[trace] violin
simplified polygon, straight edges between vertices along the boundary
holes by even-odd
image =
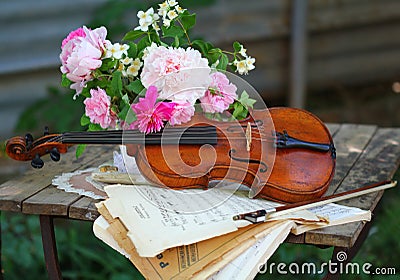
[[[85,132],[69,132],[61,134],[50,134],[36,140],[29,134],[24,137],[14,137],[7,141],[6,148],[7,155],[16,160],[31,160],[32,167],[41,168],[44,163],[40,157],[48,153],[54,161],[60,160],[60,154],[67,152],[68,148],[75,144],[125,144],[128,155],[135,157],[136,163],[142,175],[151,183],[175,189],[194,188],[208,188],[210,181],[226,180],[240,183],[251,188],[251,197],[260,197],[284,203],[293,203],[321,197],[326,191],[334,175],[336,156],[334,143],[327,127],[313,114],[305,110],[283,107],[267,109],[253,110],[247,119],[234,122],[214,121],[200,115],[195,115],[190,122],[180,126],[166,127],[161,132],[145,134],[132,130],[124,130]]]

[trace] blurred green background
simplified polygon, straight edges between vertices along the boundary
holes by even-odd
[[[309,38],[308,51],[309,63],[305,107],[327,122],[371,123],[386,126],[400,126],[399,95],[393,92],[391,87],[398,77],[399,69],[395,59],[400,56],[395,50],[400,49],[400,40],[391,35],[400,23],[400,19],[394,12],[379,22],[379,13],[365,10],[362,1],[351,1],[346,4],[332,1],[328,4],[320,1],[309,1]],[[179,1],[182,6],[200,14],[196,28],[200,30],[194,35],[216,40],[221,47],[229,46],[232,40],[240,39],[247,46],[249,54],[257,58],[255,76],[250,75],[246,79],[256,87],[269,105],[290,105],[288,78],[290,18],[292,5],[290,1],[247,1],[245,6],[241,1],[208,0],[204,1]],[[90,222],[56,220],[56,236],[63,277],[67,279],[141,279],[140,275],[128,260],[94,237]],[[38,217],[2,212],[1,217],[2,264],[4,279],[42,279],[46,277]],[[79,119],[83,111],[83,104],[79,99],[74,101],[71,92],[58,86],[60,78],[46,85],[47,90],[25,104],[21,98],[23,106],[16,121],[11,122],[13,128],[0,135],[0,142],[13,134],[31,132],[37,135],[41,134],[44,126],[49,126],[54,132],[80,130]],[[377,267],[395,267],[400,273],[400,242],[396,239],[400,233],[400,211],[398,190],[390,190],[385,194],[376,211],[376,218],[366,241],[354,261],[362,264],[368,262]],[[112,40],[119,40],[126,31],[137,24],[136,11],[148,6],[148,1],[119,0],[115,1],[103,1],[84,16],[85,20],[75,27],[84,24],[94,27],[106,25]],[[312,262],[318,264],[329,261],[333,248],[322,249],[312,246],[300,246],[293,244],[282,244],[269,262],[299,263]],[[3,146],[0,155],[0,183],[21,173],[28,168],[27,164],[14,163],[5,157]],[[13,100],[6,86],[1,93],[0,108],[14,107],[5,100]],[[0,84],[12,76],[15,70],[5,67],[6,74],[0,71]],[[266,275],[258,275],[256,279],[289,279],[287,275]],[[354,14],[364,13],[365,17],[353,18],[354,22],[344,20],[352,17],[350,11],[345,9],[354,9]],[[351,279],[380,279],[378,276],[352,275]],[[52,1],[42,0],[35,4],[46,9]],[[320,279],[321,275],[302,275],[301,279]],[[61,77],[57,69],[46,66],[44,72],[49,71]],[[334,19],[335,12],[343,14],[343,23]],[[365,39],[369,33],[378,35],[369,41]],[[37,74],[28,71],[22,74],[30,77]],[[260,22],[268,17],[272,19],[268,24]],[[325,19],[318,18],[317,13],[324,13]],[[382,279],[397,279],[396,277],[382,276]],[[17,16],[30,15],[27,10]],[[382,35],[380,30],[387,30],[387,36]],[[94,1],[83,1],[88,6]],[[4,54],[6,50],[4,46],[0,50]],[[400,179],[398,171],[394,178]],[[26,6],[31,5],[26,1],[22,1]],[[3,1],[3,10],[7,10]],[[58,44],[62,41],[56,37]],[[394,1],[386,1],[393,5]]]

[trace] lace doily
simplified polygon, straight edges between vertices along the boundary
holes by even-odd
[[[85,170],[78,170],[74,172],[70,173],[64,173],[55,177],[52,181],[53,186],[54,185],[59,189],[69,192],[75,193],[86,196],[96,199],[106,199],[106,194],[104,191],[104,186],[107,185],[93,180],[91,176],[92,172],[98,172],[98,168],[90,168]]]

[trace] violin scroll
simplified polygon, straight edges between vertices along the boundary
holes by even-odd
[[[49,134],[47,133],[42,137],[36,140],[34,140],[32,135],[28,133],[23,137],[17,136],[12,138],[7,141],[6,146],[6,152],[9,157],[15,160],[22,161],[27,161],[31,160],[32,167],[37,168],[41,168],[45,165],[41,157],[47,154],[50,154],[50,158],[54,161],[59,161],[61,156],[59,155],[62,153],[66,153],[67,151],[68,145],[64,144],[59,141],[60,138],[58,134]]]

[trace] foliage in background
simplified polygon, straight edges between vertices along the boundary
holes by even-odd
[[[149,1],[141,0],[137,1],[127,0],[110,0],[99,9],[96,12],[88,25],[93,28],[103,25],[107,26],[108,34],[112,40],[120,40],[126,32],[126,30],[130,29],[137,24],[136,14],[132,11],[139,10],[144,10],[148,6],[158,3],[160,1]],[[213,5],[217,0],[204,0],[200,1],[196,0],[180,0],[179,2],[182,6],[192,8]]]
[[[82,102],[83,98],[78,98],[76,101],[71,99],[72,91],[68,90],[62,90],[54,87],[49,89],[46,97],[37,101],[28,107],[20,116],[16,126],[16,131],[22,133],[30,132],[42,134],[45,126],[49,127],[51,133],[55,133],[67,131],[72,131],[83,130],[79,124],[80,118],[84,109]]]

